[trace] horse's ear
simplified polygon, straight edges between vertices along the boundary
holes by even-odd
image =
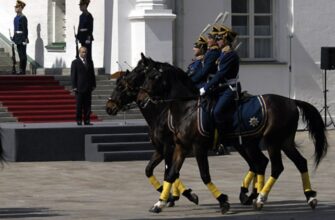
[[[145,61],[147,59],[143,53],[142,51],[141,53],[141,57],[142,61]]]

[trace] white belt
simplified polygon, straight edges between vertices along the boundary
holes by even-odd
[[[16,34],[23,34],[23,31],[15,31]]]
[[[231,85],[234,85],[239,82],[237,79],[232,79],[228,80],[224,83],[220,83],[219,86],[220,87]]]
[[[82,29],[79,29],[80,32],[85,32],[89,30],[86,28]]]

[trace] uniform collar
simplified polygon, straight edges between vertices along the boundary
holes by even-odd
[[[222,52],[226,52],[225,53],[233,51],[232,50],[232,48],[228,45],[222,48]]]
[[[210,47],[209,46],[209,50],[213,50],[218,49],[220,48],[216,45],[214,45]]]

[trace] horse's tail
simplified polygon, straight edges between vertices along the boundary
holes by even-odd
[[[322,118],[318,110],[312,105],[306,102],[298,100],[295,100],[296,105],[298,106],[302,113],[302,117],[304,122],[307,124],[307,128],[312,139],[315,147],[314,160],[315,158],[315,166],[317,169],[317,167],[327,152],[328,144],[326,134],[326,128]]]

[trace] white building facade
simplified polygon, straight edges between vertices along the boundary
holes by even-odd
[[[239,39],[243,43],[239,51],[241,58],[240,78],[243,88],[253,94],[273,93],[304,100],[310,102],[320,108],[323,104],[323,81],[324,71],[319,69],[321,47],[335,46],[335,25],[333,21],[335,8],[335,0],[229,0],[92,0],[89,9],[94,17],[94,38],[92,55],[96,67],[105,69],[106,74],[113,73],[121,68],[124,69],[135,66],[142,52],[156,60],[164,62],[168,62],[185,69],[192,59],[192,47],[200,32],[208,23],[212,23],[218,13],[226,11],[230,13],[225,23],[240,33]],[[78,4],[80,0],[25,0],[27,5],[23,13],[28,17],[29,25],[29,35],[28,56],[45,68],[51,68],[55,67],[68,68],[75,55],[75,43],[73,26],[78,26],[80,12]],[[8,37],[8,29],[13,29],[14,7],[15,1],[0,1],[0,37]],[[331,110],[335,111],[333,105],[335,101],[335,79],[333,71],[329,71],[327,83],[329,89],[328,100]]]

